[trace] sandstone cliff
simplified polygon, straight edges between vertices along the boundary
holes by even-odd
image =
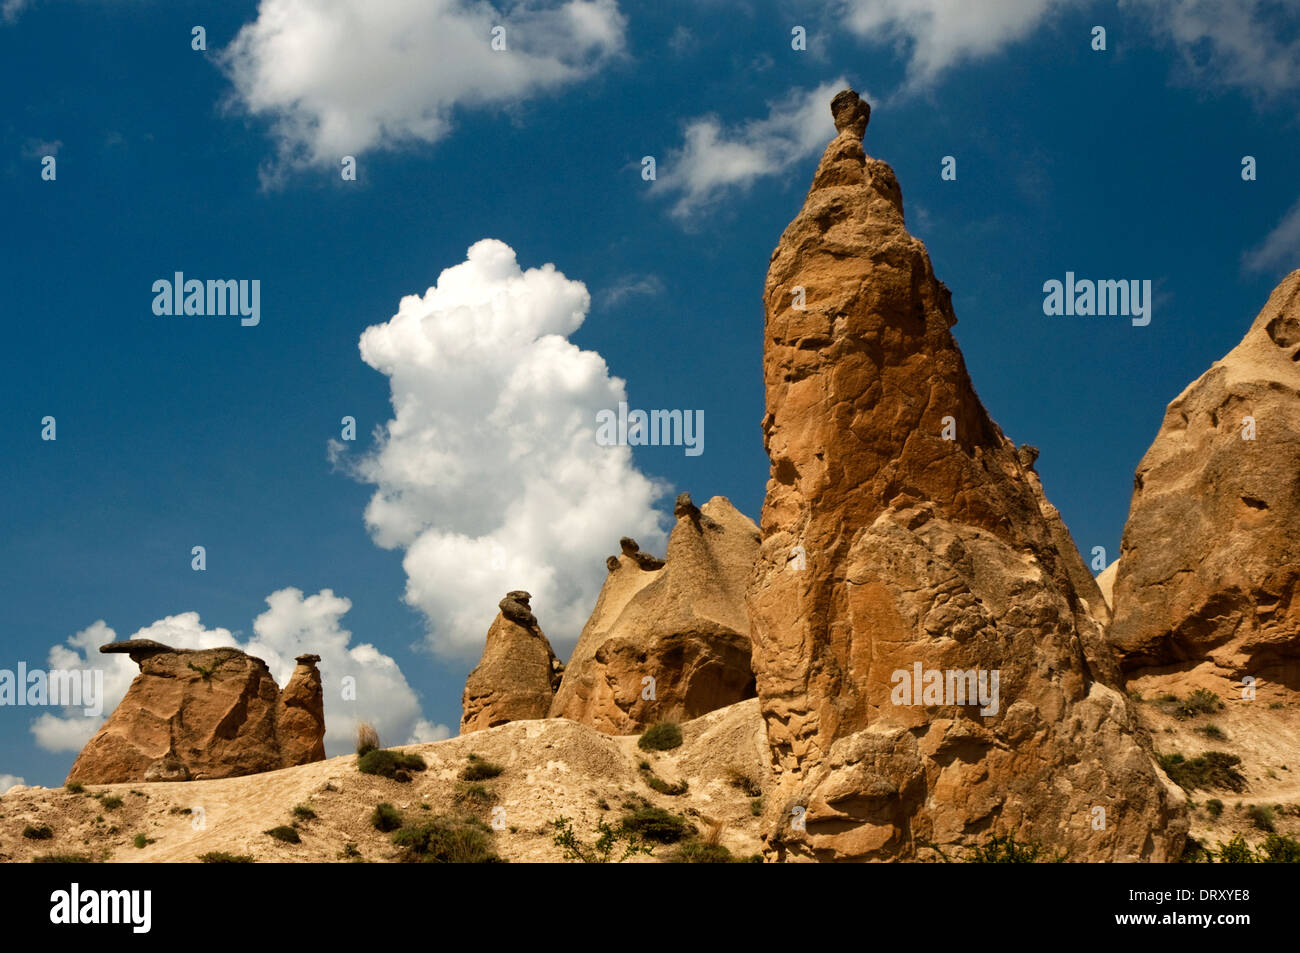
[[[544,718],[548,715],[563,669],[530,608],[530,593],[512,590],[499,604],[500,612],[488,631],[481,661],[468,677],[463,695],[460,731],[461,735],[516,721]]]
[[[905,230],[900,188],[890,167],[862,151],[870,108],[849,90],[831,104],[838,134],[824,153],[805,204],[773,252],[764,293],[766,414],[762,425],[772,471],[761,520],[763,543],[749,598],[757,686],[780,788],[768,801],[765,835],[769,859],[859,860],[934,857],[924,845],[969,845],[991,832],[1037,839],[1077,860],[1166,860],[1178,856],[1188,825],[1184,797],[1160,772],[1119,683],[1118,666],[1098,624],[1107,608],[1054,510],[1049,510],[1031,464],[988,417],[973,388],[950,328],[955,322],[949,291],[934,275],[925,247]],[[984,687],[987,703],[972,704],[965,689]]]
[[[670,536],[665,561],[641,553],[633,540],[622,540],[622,555],[608,559],[610,573],[569,662],[550,714],[576,720],[613,734],[635,733],[657,721],[690,719],[754,696],[745,590],[758,552],[758,530],[751,521],[720,496],[697,508],[686,493],[679,496],[675,510],[677,522]]]
[[[1241,342],[1169,404],[1157,437],[1138,466],[1113,592],[1115,619],[1109,636],[1121,652],[1126,670],[1165,667],[1184,670],[1205,666],[1208,673],[1235,679],[1247,674],[1300,689],[1300,471],[1300,270],[1292,272],[1273,292]]]
[[[324,719],[320,677],[315,666],[318,656],[302,656],[284,694],[280,692],[265,663],[234,648],[185,650],[142,639],[101,645],[101,653],[128,653],[141,669],[121,703],[81,751],[66,780],[91,784],[152,780],[177,781],[245,775],[324,759]]]

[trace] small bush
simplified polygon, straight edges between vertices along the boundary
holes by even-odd
[[[1065,855],[1045,856],[1047,850],[1040,842],[1017,843],[1014,834],[1003,837],[990,836],[985,844],[975,848],[964,860],[969,863],[1016,863],[1061,862]]]
[[[397,830],[401,827],[403,822],[400,812],[391,804],[387,802],[379,803],[371,815],[370,822],[374,828],[385,833]]]
[[[680,844],[669,857],[669,862],[676,863],[732,863],[738,861],[725,846],[718,844],[711,844],[705,841],[697,839],[691,839]]]
[[[1211,739],[1221,741],[1227,738],[1226,734],[1217,724],[1208,724],[1197,728],[1196,731]]]
[[[652,726],[643,733],[638,741],[638,746],[644,750],[660,751],[669,750],[679,747],[683,742],[681,730],[677,724],[669,722],[661,722]]]
[[[661,794],[669,796],[679,796],[686,793],[688,789],[687,781],[681,780],[675,784],[671,784],[658,777],[650,768],[644,768],[641,772],[642,778],[651,789]]]
[[[384,776],[393,779],[402,780],[396,776],[400,773],[404,774],[408,770],[422,771],[426,769],[426,764],[419,755],[407,754],[386,749],[373,749],[358,760],[358,768],[361,773]]]
[[[1242,835],[1238,834],[1226,844],[1220,842],[1218,851],[1216,853],[1220,863],[1250,863],[1255,862],[1255,856],[1253,851]]]
[[[762,792],[759,783],[747,772],[733,765],[726,769],[728,783],[733,787],[737,788],[751,798],[759,796]]]
[[[1275,831],[1274,809],[1266,805],[1255,804],[1248,807],[1247,814],[1257,828],[1270,833]]]
[[[505,770],[502,766],[483,759],[475,754],[471,754],[468,759],[469,763],[460,773],[459,777],[466,781],[479,781],[492,779],[500,775]]]
[[[347,842],[339,855],[341,859],[346,859],[353,860],[362,856],[356,844],[352,842]]]
[[[494,793],[484,785],[480,784],[459,785],[454,799],[459,803],[483,806],[488,806],[496,803],[497,799]]]
[[[22,837],[33,840],[46,840],[51,839],[54,835],[52,828],[47,825],[40,825],[38,826],[26,825],[22,832]]]
[[[154,839],[146,837],[144,833],[138,833],[133,839],[134,846],[139,849],[143,849],[147,844],[154,843]]]
[[[1178,712],[1181,717],[1195,717],[1202,714],[1209,714],[1219,711],[1223,706],[1218,696],[1206,689],[1197,689],[1179,703]]]
[[[70,793],[77,794],[84,793],[84,785],[80,782],[71,782],[65,785],[65,790]]]
[[[292,813],[295,818],[306,821],[317,819],[317,814],[311,806],[304,804],[298,804],[292,809]]]
[[[1179,753],[1159,756],[1160,766],[1172,780],[1186,790],[1217,788],[1239,792],[1245,789],[1246,779],[1235,767],[1242,762],[1239,756],[1212,751],[1188,760]]]
[[[1218,818],[1223,812],[1224,806],[1221,800],[1215,798],[1207,801],[1205,806],[1211,817]]]
[[[106,795],[101,800],[101,805],[108,810],[114,810],[121,807],[124,802],[121,797],[113,795]]]
[[[576,860],[586,863],[609,863],[620,841],[624,844],[624,849],[615,862],[622,862],[638,854],[652,854],[653,846],[643,843],[639,835],[629,829],[625,822],[616,827],[609,824],[602,818],[597,823],[598,839],[590,846],[581,841],[574,832],[569,818],[561,816],[551,823],[554,830],[553,843],[563,850],[563,857],[567,860]]]
[[[95,861],[89,855],[80,853],[71,853],[61,854],[47,853],[33,858],[32,863],[92,863]]]
[[[626,814],[622,819],[622,827],[644,840],[664,844],[677,843],[695,832],[695,828],[682,817],[659,807],[647,807]]]
[[[444,815],[416,826],[405,827],[392,834],[392,842],[406,851],[405,861],[435,863],[498,863],[503,862],[492,848],[491,828],[476,818]]]
[[[367,722],[359,722],[356,727],[356,753],[359,758],[379,748],[379,737],[377,731],[373,725]]]
[[[752,799],[750,805],[751,815],[757,817],[762,815],[764,808],[764,800],[761,796]]]
[[[1300,863],[1300,842],[1295,838],[1274,833],[1270,833],[1266,838],[1258,855],[1259,862],[1280,863]]]
[[[237,855],[222,851],[212,851],[200,855],[198,859],[203,863],[253,863],[254,859],[249,855]]]
[[[302,841],[297,830],[292,827],[284,825],[280,825],[264,832],[273,838],[288,843],[297,844]]]

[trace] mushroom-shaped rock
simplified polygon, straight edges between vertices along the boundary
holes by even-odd
[[[530,594],[524,591],[511,591],[499,604],[500,612],[488,630],[481,662],[468,676],[462,699],[463,711],[459,733],[465,734],[514,721],[546,718],[563,670],[530,608]]]

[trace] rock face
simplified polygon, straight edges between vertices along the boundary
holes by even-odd
[[[1300,271],[1294,271],[1275,289],[1241,342],[1169,404],[1160,431],[1139,465],[1114,584],[1115,617],[1110,636],[1128,670],[1167,666],[1182,670],[1204,665],[1234,679],[1247,674],[1280,681],[1300,691],[1300,338]]]
[[[500,613],[489,628],[480,664],[469,674],[463,696],[463,711],[459,733],[465,734],[514,721],[546,718],[549,712],[563,669],[530,608],[530,593],[512,590],[499,604]]]
[[[612,734],[633,734],[658,721],[684,721],[755,696],[745,590],[758,553],[758,532],[753,522],[720,496],[697,508],[686,493],[681,495],[674,510],[678,521],[670,536],[665,561],[641,553],[633,540],[622,540],[623,555],[608,560],[610,573],[571,658],[551,709],[551,716],[571,718]]]
[[[956,322],[948,289],[935,277],[926,249],[905,230],[900,188],[889,165],[865,155],[861,140],[870,111],[848,90],[833,100],[838,134],[824,153],[803,209],[788,227],[773,254],[764,293],[766,414],[762,426],[772,468],[761,520],[763,543],[749,595],[757,686],[778,782],[765,818],[766,851],[775,860],[934,859],[924,845],[973,845],[996,833],[1037,840],[1078,860],[1167,860],[1179,855],[1188,825],[1183,794],[1164,777],[1119,685],[1118,665],[1095,618],[1106,606],[1032,470],[1032,447],[1020,452],[993,423],[975,393],[950,328]]]
[[[141,668],[125,697],[79,754],[66,781],[96,784],[132,781],[183,780],[240,776],[324,759],[323,693],[315,656],[302,656],[285,692],[281,694],[265,663],[234,648],[183,651],[147,639],[101,645],[102,653],[127,653]]]

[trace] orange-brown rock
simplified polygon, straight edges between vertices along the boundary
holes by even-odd
[[[500,612],[488,630],[481,662],[468,676],[462,699],[463,710],[460,728],[461,735],[516,721],[547,718],[563,669],[530,609],[530,593],[512,590],[499,604]]]
[[[906,231],[900,187],[889,165],[865,155],[861,140],[869,112],[850,90],[833,101],[838,134],[824,153],[803,208],[786,230],[771,259],[765,290],[764,436],[772,467],[761,522],[763,543],[750,591],[755,674],[778,783],[765,817],[767,854],[778,861],[934,858],[926,843],[955,854],[995,833],[1036,840],[1077,860],[1167,860],[1179,855],[1188,825],[1184,796],[1161,772],[1118,681],[1118,666],[1095,617],[1106,608],[1095,585],[1080,578],[1081,559],[1032,472],[1032,453],[1021,454],[990,419],[975,392],[950,328],[956,322],[949,291],[935,276],[925,247]]]
[[[1114,584],[1114,622],[1109,633],[1128,670],[1159,668],[1180,672],[1204,666],[1207,673],[1240,680],[1245,675],[1283,683],[1300,691],[1300,446],[1300,273],[1297,269],[1276,288],[1240,343],[1169,403],[1160,431],[1139,465]]]
[[[184,780],[240,776],[324,759],[323,699],[314,656],[302,656],[284,699],[264,662],[235,648],[185,650],[142,639],[100,646],[103,653],[128,653],[141,669],[122,701],[81,751],[66,781],[99,784],[131,781]]]
[[[684,721],[755,696],[745,590],[758,552],[758,532],[753,522],[720,496],[697,508],[686,494],[680,495],[675,508],[677,523],[670,536],[665,561],[647,556],[629,538],[621,541],[622,554],[607,561],[610,573],[569,662],[550,714],[576,720],[611,734],[633,734],[658,721]]]

